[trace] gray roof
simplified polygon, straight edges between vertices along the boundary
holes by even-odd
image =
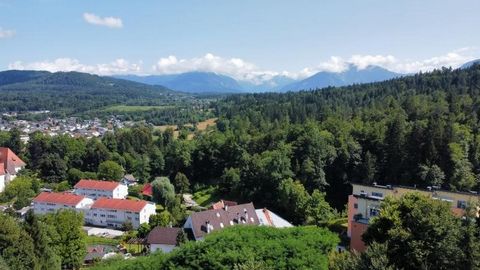
[[[210,227],[210,231],[218,230],[238,224],[253,225],[260,225],[253,203],[248,203],[246,204],[242,204],[219,209],[215,209],[192,213],[190,217],[192,222],[193,232],[196,239],[204,237],[209,231],[208,227]]]
[[[147,239],[147,243],[150,244],[159,244],[172,245],[176,245],[177,243],[177,236],[180,230],[183,230],[180,228],[160,227],[156,227],[148,234]]]

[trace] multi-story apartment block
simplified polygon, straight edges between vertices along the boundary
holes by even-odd
[[[474,192],[455,192],[436,189],[431,187],[425,190],[409,187],[388,185],[384,186],[374,184],[372,185],[352,184],[353,190],[348,199],[348,229],[347,233],[350,238],[350,249],[358,251],[364,251],[366,247],[362,240],[363,233],[367,230],[370,220],[379,214],[382,201],[388,196],[399,197],[409,192],[417,192],[429,196],[434,199],[445,201],[451,203],[451,209],[454,214],[459,216],[463,215],[466,208],[469,204],[480,202],[480,195]]]
[[[86,212],[93,203],[93,200],[84,196],[77,195],[69,193],[61,193],[45,192],[41,192],[33,201],[33,209],[35,214],[44,214],[56,212],[57,210],[64,209],[69,209],[77,211]]]
[[[92,199],[97,199],[101,197],[111,198],[118,199],[125,199],[128,194],[128,187],[125,185],[118,182],[107,181],[93,180],[81,179],[74,187],[74,193],[78,195],[82,195],[88,197]]]
[[[92,225],[110,227],[120,228],[127,222],[131,222],[134,228],[138,228],[143,223],[148,223],[150,216],[156,214],[156,208],[155,204],[146,201],[104,198],[100,198],[96,200],[87,213],[85,217],[85,222]]]

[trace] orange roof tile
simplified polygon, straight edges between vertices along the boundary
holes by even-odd
[[[86,179],[82,179],[73,187],[78,188],[89,189],[104,190],[108,190],[112,191],[120,185],[121,184],[117,182],[107,181],[96,180]]]
[[[26,165],[24,161],[19,158],[15,153],[8,148],[2,147],[0,147],[0,164],[3,164],[3,169],[4,173],[8,172],[11,174],[15,174],[15,168],[18,167],[23,167]]]
[[[43,202],[48,203],[63,204],[68,205],[75,206],[82,201],[85,197],[83,196],[73,194],[69,193],[60,193],[46,192],[42,192],[32,201],[37,202]]]
[[[106,198],[102,197],[95,201],[91,208],[98,208],[109,209],[122,210],[135,212],[139,212],[147,205],[147,201],[136,200],[114,199]]]

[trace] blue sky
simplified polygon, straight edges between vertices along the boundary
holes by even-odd
[[[345,69],[347,63],[353,63],[361,68],[370,64],[376,64],[398,72],[411,72],[430,69],[444,65],[455,66],[472,59],[480,57],[480,1],[476,0],[414,0],[393,1],[377,0],[324,1],[314,0],[243,0],[239,1],[221,0],[129,1],[87,0],[0,0],[0,69],[16,68],[21,69],[76,70],[102,74],[155,74],[176,73],[193,70],[212,71],[246,79],[283,74],[293,77],[304,77],[321,70],[338,71]]]

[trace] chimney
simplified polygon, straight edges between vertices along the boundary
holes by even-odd
[[[246,209],[244,211],[246,221],[248,224],[248,213]]]
[[[224,205],[224,210],[227,211],[228,211],[228,205]]]
[[[211,232],[210,228],[211,230],[210,226],[210,222],[208,221],[206,221],[206,229],[207,233],[210,233]]]

